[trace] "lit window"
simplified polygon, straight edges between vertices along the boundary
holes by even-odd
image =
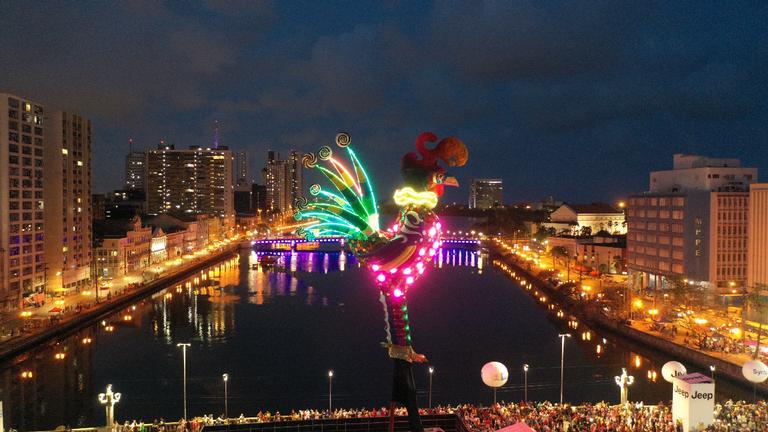
[[[79,166],[83,166],[83,162],[81,161],[77,161],[77,165]]]
[[[68,150],[66,149],[62,149],[62,154],[64,155],[68,155]]]

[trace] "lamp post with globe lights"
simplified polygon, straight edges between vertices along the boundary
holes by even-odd
[[[529,369],[529,365],[524,363],[523,367],[524,377],[524,400],[527,404],[528,400],[528,381],[527,376]]]
[[[434,371],[434,367],[430,366],[428,370],[429,374],[429,392],[428,405],[431,410],[432,407],[432,380]]]

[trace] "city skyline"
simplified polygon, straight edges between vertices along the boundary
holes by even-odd
[[[79,11],[65,3],[50,3],[38,11],[13,3],[0,20],[4,27],[0,60],[9,70],[1,90],[81,113],[93,120],[95,193],[120,188],[120,180],[110,176],[128,151],[128,138],[134,138],[136,150],[148,150],[162,138],[181,147],[213,143],[213,121],[218,120],[221,144],[254,155],[250,168],[263,166],[263,157],[270,148],[314,151],[338,130],[348,130],[358,146],[389,165],[384,148],[411,148],[414,135],[423,130],[461,137],[478,148],[466,178],[500,177],[509,185],[507,201],[531,200],[551,195],[579,202],[612,201],[644,188],[646,172],[668,168],[669,156],[678,152],[741,158],[747,166],[766,168],[767,111],[759,102],[766,97],[766,83],[759,72],[767,57],[759,42],[764,35],[765,8],[733,3],[728,9],[690,3],[629,5],[596,5],[586,10],[563,4],[491,3],[461,9],[431,4],[359,4],[335,7],[264,2],[235,7],[203,3],[187,5],[144,3],[93,6]],[[29,19],[51,30],[28,38],[23,27]],[[380,183],[400,180],[374,164],[370,173]],[[625,175],[606,183],[599,167],[607,165]],[[450,201],[465,202],[469,184],[446,196]],[[473,49],[481,41],[486,49]],[[147,48],[157,55],[143,55]]]

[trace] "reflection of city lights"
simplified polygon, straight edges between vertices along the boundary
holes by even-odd
[[[26,370],[21,372],[21,378],[24,379],[29,379],[33,378],[33,372],[28,370]]]
[[[63,360],[66,356],[66,354],[62,352],[54,354],[54,358],[57,360]]]
[[[90,344],[92,341],[93,340],[89,337],[86,337],[81,340],[82,344]]]

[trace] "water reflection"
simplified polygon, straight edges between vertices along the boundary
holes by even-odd
[[[106,384],[111,383],[125,396],[116,409],[118,419],[139,418],[150,420],[164,416],[169,420],[178,415],[178,390],[179,384],[176,342],[191,341],[195,347],[206,347],[214,363],[223,361],[218,349],[238,350],[231,338],[252,336],[251,320],[253,312],[243,308],[245,304],[264,307],[282,297],[296,298],[305,306],[329,306],[336,302],[303,279],[303,275],[313,273],[332,273],[356,268],[360,265],[351,255],[344,253],[318,253],[300,252],[274,254],[274,264],[260,265],[261,254],[251,252],[234,256],[166,288],[70,336],[35,349],[0,365],[0,392],[6,429],[29,430],[52,429],[60,425],[79,427],[104,424],[104,411],[97,401],[97,394],[104,391]],[[476,266],[479,273],[482,261],[477,252],[443,250],[434,266]],[[191,378],[190,394],[220,393],[214,385]],[[237,336],[244,323],[243,336]],[[286,401],[291,406],[303,403]],[[209,401],[198,402],[198,408]]]

